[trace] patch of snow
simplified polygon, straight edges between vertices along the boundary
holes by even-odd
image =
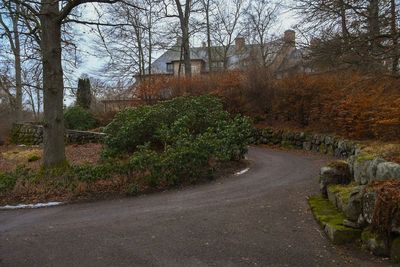
[[[21,204],[13,206],[11,205],[2,206],[1,205],[0,210],[5,210],[22,209],[31,209],[48,207],[55,206],[63,204],[62,202],[49,202],[47,203],[27,204]]]
[[[243,170],[236,173],[235,172],[235,176],[238,176],[243,174],[249,171],[250,169],[251,168],[247,168]]]

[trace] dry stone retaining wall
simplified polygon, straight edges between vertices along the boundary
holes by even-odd
[[[39,145],[43,143],[43,126],[38,124],[30,123],[22,123],[18,124],[14,124],[13,128],[11,132],[11,141],[16,144],[33,145]],[[86,131],[66,130],[65,135],[66,143],[71,144],[99,143],[103,142],[106,135],[102,133],[90,132]]]
[[[255,144],[263,144],[278,145],[284,147],[302,149],[310,151],[314,151],[339,157],[346,158],[349,165],[351,175],[354,177],[351,179],[361,185],[366,184],[371,181],[393,179],[400,179],[400,165],[396,163],[390,162],[378,157],[374,157],[370,155],[364,154],[360,145],[353,141],[341,138],[333,135],[315,134],[303,132],[298,132],[279,130],[271,128],[255,129]]]
[[[301,149],[328,154],[345,159],[332,162],[326,166],[322,167],[320,173],[320,188],[323,197],[313,197],[309,199],[311,208],[317,220],[322,226],[328,237],[335,243],[340,243],[352,242],[356,239],[361,239],[365,247],[371,250],[375,255],[388,256],[395,262],[400,263],[400,223],[395,215],[390,223],[389,236],[384,237],[374,232],[371,227],[377,206],[377,193],[369,185],[372,181],[400,180],[400,164],[387,161],[382,158],[367,154],[363,150],[361,145],[353,141],[340,138],[332,135],[314,134],[302,132],[292,132],[269,128],[255,130],[255,144],[261,144],[278,145],[284,147]]]
[[[263,144],[278,145],[284,147],[301,149],[329,154],[339,157],[347,157],[356,154],[359,148],[357,144],[353,141],[340,138],[336,136],[320,134],[315,134],[303,132],[298,132],[279,130],[271,128],[255,129],[255,144]]]

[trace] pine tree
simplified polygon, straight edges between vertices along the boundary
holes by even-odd
[[[78,85],[77,94],[76,105],[81,107],[85,109],[89,109],[91,104],[91,87],[90,80],[87,78],[82,78],[78,80]]]

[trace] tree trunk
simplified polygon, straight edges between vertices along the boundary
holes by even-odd
[[[391,0],[391,9],[390,7],[391,13],[391,25],[392,45],[393,54],[392,63],[392,72],[394,75],[398,73],[399,61],[399,52],[400,54],[398,40],[399,38],[398,33],[397,22],[397,18],[396,5],[395,0]]]
[[[22,93],[22,77],[21,54],[21,48],[20,44],[19,27],[18,27],[20,8],[18,3],[16,6],[16,13],[12,18],[13,23],[14,39],[14,56],[15,62],[14,60],[15,66],[16,96],[15,103],[16,121],[18,122],[22,121],[22,104],[23,100]]]
[[[46,0],[42,0],[42,8],[41,13],[45,15],[40,16],[42,35],[41,49],[42,51],[44,102],[44,155],[43,162],[45,168],[53,167],[62,164],[66,161],[65,152],[64,136],[63,101],[63,93],[64,88],[63,81],[63,73],[61,61],[61,25],[57,18],[59,13],[58,1]]]
[[[182,28],[183,38],[183,56],[184,60],[185,76],[187,77],[191,77],[192,73],[191,68],[190,46],[189,41],[189,36],[188,25],[186,25]]]
[[[185,9],[183,12],[182,6],[180,2],[180,0],[175,0],[176,6],[178,10],[179,18],[180,22],[180,26],[182,33],[182,41],[183,55],[185,72],[185,76],[190,77],[192,73],[191,68],[190,48],[189,31],[189,20],[191,9],[191,0],[186,0],[185,3]]]
[[[152,31],[151,27],[149,27],[148,38],[149,45],[148,46],[148,74],[151,75],[152,73],[152,49],[153,51],[152,44]]]
[[[207,45],[208,53],[209,69],[210,74],[213,70],[212,61],[212,57],[211,38],[211,34],[210,15],[210,0],[207,0],[205,5],[206,19],[207,37]]]
[[[373,54],[373,56],[375,56],[380,45],[380,40],[379,36],[380,32],[379,13],[379,0],[370,0],[368,10],[368,19],[369,37],[371,41],[371,50]]]

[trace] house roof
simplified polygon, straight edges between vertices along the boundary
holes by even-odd
[[[286,46],[286,52],[285,49],[285,43],[283,39],[278,39],[264,45],[264,50],[267,62],[273,63],[279,54],[285,54],[283,59],[281,59],[280,64],[275,68],[280,71],[292,68],[299,64],[301,61],[301,51],[293,46]],[[227,63],[228,69],[234,69],[241,68],[246,60],[252,60],[256,59],[261,60],[261,45],[255,44],[245,44],[242,50],[237,49],[237,45],[234,44],[230,46],[227,52]],[[182,60],[181,55],[180,45],[175,45],[165,52],[152,63],[152,74],[168,74],[167,63],[178,62]],[[208,47],[191,47],[190,52],[191,60],[201,60],[205,62],[205,71],[209,70]],[[223,61],[224,48],[221,46],[211,46],[213,61]]]

